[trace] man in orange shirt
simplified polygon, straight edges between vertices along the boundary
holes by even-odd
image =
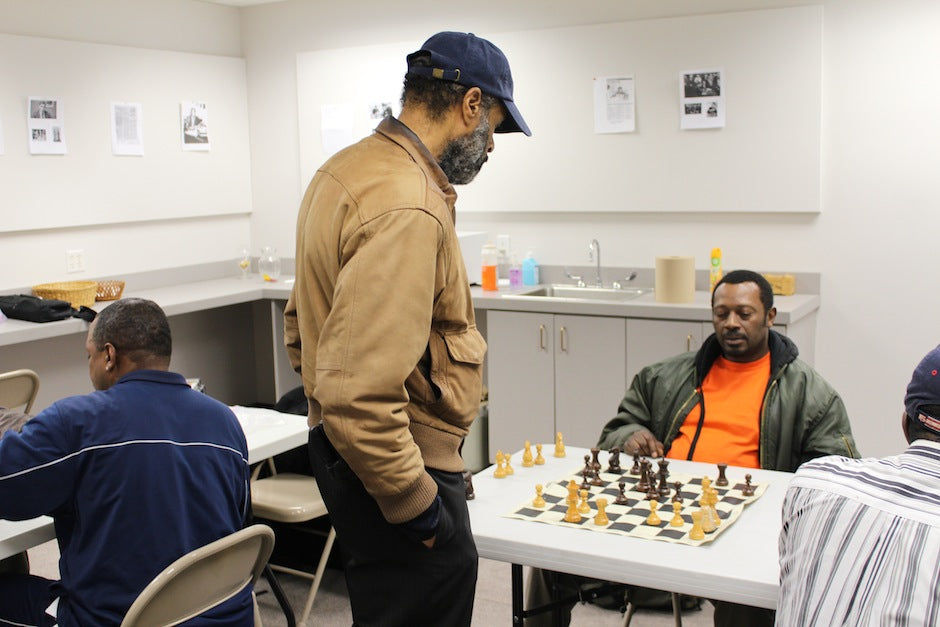
[[[712,293],[712,320],[715,331],[697,352],[688,352],[649,366],[638,373],[620,405],[618,414],[604,427],[598,446],[604,450],[619,446],[628,455],[636,454],[793,472],[805,461],[829,454],[858,457],[845,408],[837,392],[817,373],[798,357],[798,349],[790,339],[771,330],[776,314],[771,286],[761,274],[746,270],[736,270],[724,276]],[[773,611],[715,601],[715,625],[774,625]],[[529,607],[548,599],[546,575],[536,570],[530,582]],[[569,576],[558,577],[563,594],[572,588]],[[539,625],[540,615],[525,625]],[[562,610],[570,620],[570,606]]]

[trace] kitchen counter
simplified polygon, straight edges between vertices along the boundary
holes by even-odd
[[[620,302],[592,301],[576,299],[531,297],[527,298],[514,298],[513,294],[518,294],[535,289],[540,286],[527,286],[523,288],[502,287],[496,292],[483,291],[479,286],[471,288],[475,308],[489,310],[605,316],[631,318],[663,319],[711,322],[710,291],[696,291],[694,302],[688,304],[662,303],[655,301],[655,294],[651,291],[633,299]],[[819,294],[796,294],[791,296],[774,296],[774,303],[777,310],[776,324],[787,325],[797,322],[817,310],[820,304]]]

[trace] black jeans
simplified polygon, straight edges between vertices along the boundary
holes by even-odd
[[[373,498],[366,492],[361,482],[331,445],[322,428],[318,426],[310,431],[308,446],[312,467],[343,551],[347,585],[355,625],[361,627],[377,626],[470,625],[477,577],[478,557],[470,526],[462,474],[427,469],[437,483],[442,505],[435,544],[431,549],[407,536],[398,528],[385,520]]]

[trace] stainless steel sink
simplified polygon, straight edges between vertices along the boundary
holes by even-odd
[[[544,298],[590,300],[610,301],[617,302],[630,300],[647,293],[653,292],[652,288],[627,288],[579,287],[571,285],[554,284],[525,291],[509,294],[501,294],[506,298]]]

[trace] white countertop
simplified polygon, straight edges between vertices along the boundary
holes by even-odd
[[[759,500],[749,505],[733,525],[707,545],[693,546],[629,537],[509,518],[505,515],[535,494],[533,486],[557,480],[582,468],[585,449],[567,447],[567,457],[559,459],[551,456],[553,445],[545,446],[546,465],[522,468],[520,453],[514,455],[514,474],[501,480],[493,477],[493,466],[473,475],[475,499],[468,502],[473,532],[480,557],[602,579],[768,608],[775,608],[779,578],[778,545],[783,497],[792,474],[765,470],[728,467],[728,480],[743,480],[744,474],[751,473],[754,482],[770,484]],[[716,478],[715,465],[671,460],[669,469],[678,473]],[[600,460],[606,464],[608,454],[601,452]]]
[[[501,287],[495,292],[485,291],[479,287],[471,287],[474,305],[478,309],[590,315],[620,317],[681,320],[711,322],[711,296],[709,291],[696,291],[693,303],[685,304],[657,302],[652,291],[626,301],[616,302],[562,298],[518,298],[514,296],[539,287],[530,285],[522,288]],[[816,294],[796,294],[791,296],[774,296],[774,304],[777,310],[776,324],[792,324],[819,308],[821,298]]]

